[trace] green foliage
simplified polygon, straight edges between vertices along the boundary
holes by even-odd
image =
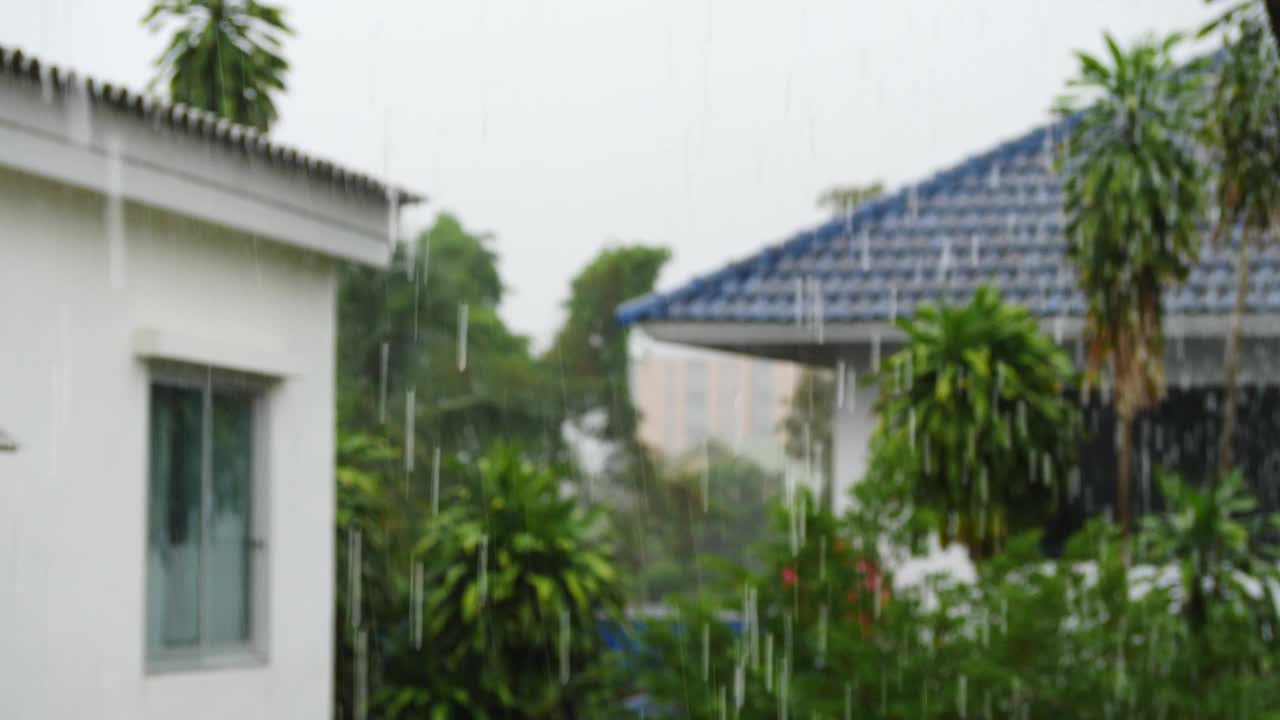
[[[651,651],[641,681],[657,705],[689,718],[861,717],[866,718],[942,718],[991,717],[1053,720],[1115,717],[1206,718],[1275,717],[1280,688],[1277,683],[1274,609],[1254,590],[1222,595],[1210,622],[1197,632],[1188,619],[1182,585],[1163,580],[1160,566],[1131,566],[1129,544],[1116,526],[1095,520],[1072,538],[1063,557],[1053,562],[1040,556],[1036,531],[1013,537],[971,584],[936,574],[914,583],[898,582],[890,568],[898,535],[884,526],[884,517],[904,517],[902,488],[870,479],[859,487],[856,509],[843,519],[804,510],[803,501],[780,510],[761,572],[740,574],[717,590],[676,602],[673,618],[650,621],[645,637]],[[1238,488],[1218,491],[1217,502],[1196,491],[1177,491],[1169,480],[1171,517],[1216,515],[1202,509],[1214,504],[1221,519],[1250,511]],[[1199,543],[1183,530],[1148,525],[1137,542],[1177,557]],[[733,633],[723,617],[731,609],[745,618],[744,631]],[[873,592],[876,585],[893,588],[890,594]],[[773,644],[772,664],[763,648]],[[1215,534],[1238,538],[1234,530]]]
[[[498,446],[471,465],[451,460],[445,471],[453,480],[436,516],[426,494],[383,484],[372,466],[395,457],[383,442],[364,437],[343,438],[339,485],[339,567],[350,568],[351,530],[360,529],[360,626],[369,633],[369,653],[377,683],[370,688],[369,712],[385,718],[529,718],[596,717],[598,708],[609,706],[610,666],[601,643],[598,623],[621,614],[621,583],[599,513],[582,511],[572,499],[560,497],[560,475],[534,466],[513,446]],[[354,594],[339,581],[339,705],[353,707],[359,655],[351,611]]]
[[[413,390],[414,480],[428,483],[436,446],[446,455],[463,451],[474,457],[498,436],[521,444],[549,463],[569,460],[558,429],[563,413],[559,387],[531,354],[528,339],[509,330],[498,315],[503,290],[490,237],[468,231],[457,219],[444,213],[417,240],[416,257],[399,248],[391,270],[345,267],[341,272],[339,294],[338,392],[340,421],[347,430],[382,433],[405,448],[406,406]],[[459,342],[464,304],[466,308],[466,366],[460,369]],[[384,343],[387,355],[385,375],[382,368]]]
[[[1214,605],[1248,610],[1251,616],[1269,608],[1271,620],[1279,620],[1270,586],[1263,581],[1274,576],[1277,568],[1275,549],[1262,542],[1265,531],[1280,529],[1276,517],[1259,517],[1257,503],[1245,486],[1239,472],[1228,475],[1212,486],[1196,489],[1172,475],[1160,475],[1160,487],[1169,507],[1166,512],[1143,517],[1143,538],[1150,561],[1176,564],[1181,580],[1181,594],[1185,599],[1184,612],[1191,628],[1198,632],[1205,632],[1212,616],[1219,622],[1227,621],[1214,612]],[[1262,598],[1250,595],[1249,587],[1266,591]]]
[[[881,385],[880,419],[873,472],[900,474],[914,488],[918,508],[931,513],[945,540],[956,534],[966,542],[976,560],[1000,548],[1007,535],[1042,526],[1075,465],[1080,424],[1077,411],[1065,393],[1076,377],[1068,356],[1042,333],[1026,308],[1002,302],[996,289],[983,285],[968,305],[955,307],[922,305],[913,316],[897,322],[907,336],[905,347],[887,360],[875,380]]]
[[[282,54],[281,35],[293,33],[285,20],[283,8],[254,0],[157,0],[141,21],[155,33],[174,22],[178,25],[167,47],[155,62],[158,74],[150,86],[166,84],[172,101],[208,111],[263,132],[267,131],[278,117],[272,95],[285,89],[285,76],[290,66]]]
[[[671,256],[666,248],[638,245],[623,245],[604,249],[573,279],[565,306],[567,317],[543,359],[550,371],[568,385],[563,399],[570,419],[580,420],[592,412],[604,411],[603,423],[598,433],[601,439],[633,446],[639,417],[631,400],[629,384],[628,329],[614,320],[613,312],[623,301],[652,292],[659,272]]]

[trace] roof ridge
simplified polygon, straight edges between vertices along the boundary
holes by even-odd
[[[89,99],[143,119],[159,120],[169,127],[180,130],[191,136],[297,167],[321,179],[372,195],[394,196],[399,205],[423,202],[426,197],[377,179],[370,174],[347,168],[334,161],[307,153],[294,146],[274,141],[265,133],[205,110],[184,104],[172,102],[152,93],[134,91],[121,84],[103,81],[74,69],[43,61],[37,56],[25,53],[20,49],[0,45],[0,75],[6,74],[31,82],[44,89],[60,92],[84,91]]]

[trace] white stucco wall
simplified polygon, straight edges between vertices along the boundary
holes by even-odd
[[[0,169],[0,425],[21,444],[17,453],[0,453],[0,718],[325,718],[331,715],[332,640],[334,267],[330,260],[131,204],[125,209],[123,269],[112,286],[103,196]],[[266,611],[258,616],[262,663],[230,669],[148,674],[144,620],[147,477],[148,368],[138,354],[140,330],[149,331],[149,351],[191,356],[285,375],[267,394],[261,453],[265,483],[256,510],[265,530],[261,572]]]
[[[869,441],[878,419],[873,408],[879,393],[879,387],[874,385],[847,389],[843,408],[837,403],[832,424],[832,476],[835,511],[842,512],[851,506],[851,488],[864,477],[869,459]]]

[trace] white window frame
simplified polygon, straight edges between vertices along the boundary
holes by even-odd
[[[269,626],[268,604],[269,556],[267,542],[270,515],[268,466],[269,438],[267,431],[272,378],[208,366],[154,359],[147,364],[146,407],[147,462],[144,498],[150,503],[152,478],[150,469],[151,393],[156,385],[200,390],[202,394],[201,543],[202,557],[209,546],[209,497],[212,481],[210,447],[212,392],[215,388],[234,388],[252,395],[251,421],[252,462],[250,480],[250,558],[248,598],[248,639],[244,642],[228,644],[210,644],[201,639],[195,646],[178,648],[153,647],[149,633],[151,612],[149,591],[150,571],[146,558],[150,550],[150,507],[145,514],[147,527],[144,533],[142,646],[147,674],[264,666],[268,663],[267,630]],[[203,573],[200,579],[199,603],[205,602]],[[202,618],[200,632],[202,636],[207,632]]]

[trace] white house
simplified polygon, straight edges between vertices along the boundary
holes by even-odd
[[[7,439],[0,448],[0,718],[326,718],[332,716],[333,602],[335,268],[341,263],[386,264],[400,206],[420,198],[287,147],[209,114],[163,103],[0,49],[0,424]]]

